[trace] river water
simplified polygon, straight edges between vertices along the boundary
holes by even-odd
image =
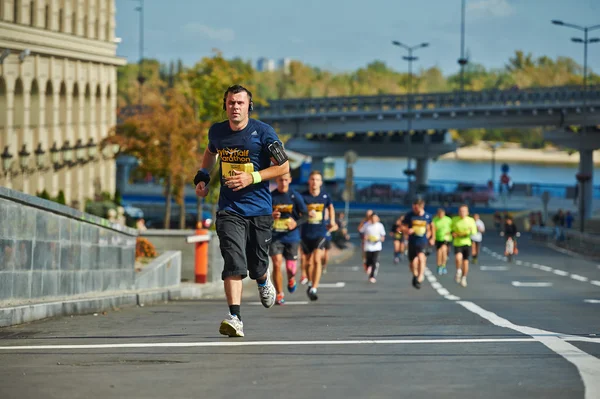
[[[429,161],[429,172],[428,176],[431,181],[457,181],[484,184],[492,178],[492,169],[491,162],[477,162],[447,159],[447,160]],[[529,183],[571,185],[576,185],[577,165],[558,165],[526,164],[522,163],[516,164],[509,163],[509,174],[515,183]],[[407,166],[407,159],[376,159],[360,158],[354,166],[354,174],[356,178],[366,178],[375,180],[379,178],[392,179],[405,179],[403,172]],[[335,159],[335,172],[337,178],[345,178],[345,164],[343,159]],[[501,169],[502,162],[497,162],[495,169],[495,180],[498,181],[501,174]],[[599,176],[600,168],[596,168],[594,172],[595,176]],[[415,167],[414,160],[411,167]]]

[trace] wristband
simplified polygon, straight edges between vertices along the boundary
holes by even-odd
[[[253,179],[253,183],[256,184],[261,182],[262,180],[262,178],[259,172],[252,172],[251,174]]]

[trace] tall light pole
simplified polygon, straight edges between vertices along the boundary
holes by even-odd
[[[587,102],[587,66],[588,44],[600,42],[600,38],[589,38],[588,33],[593,30],[600,29],[600,24],[586,27],[564,22],[560,20],[552,20],[551,22],[556,25],[573,28],[584,32],[584,39],[576,37],[571,39],[575,43],[584,43],[584,59],[583,82],[583,87],[584,93],[583,98],[584,118],[584,125],[581,130],[580,135],[580,146],[579,150],[580,156],[580,171],[578,175],[579,185],[580,183],[579,196],[580,232],[584,232],[584,227],[586,207],[586,202],[588,199],[588,190],[590,194],[592,182],[591,175],[587,176],[584,158],[584,139],[587,129],[587,112],[586,108]],[[593,165],[592,172],[593,174]]]
[[[462,0],[461,15],[461,54],[458,60],[458,64],[460,65],[460,92],[463,93],[464,91],[464,66],[468,63],[468,59],[465,56],[465,22],[466,0]]]
[[[408,51],[408,56],[403,56],[404,60],[408,61],[408,71],[409,75],[408,92],[408,102],[407,109],[409,118],[408,121],[408,131],[409,135],[412,128],[412,117],[411,113],[412,105],[413,85],[412,66],[412,62],[418,60],[419,57],[413,56],[413,52],[418,49],[428,47],[430,43],[424,42],[414,46],[409,46],[402,43],[398,41],[392,41],[393,45],[401,47]],[[408,165],[407,169],[410,170],[411,166],[411,159],[409,156],[408,161]],[[409,181],[411,181],[410,175],[409,177]],[[409,186],[410,189],[410,183]]]
[[[139,48],[140,56],[138,70],[138,78],[137,78],[139,85],[139,99],[138,99],[140,110],[142,105],[143,85],[146,79],[143,74],[143,60],[144,38],[144,0],[139,0],[140,4],[136,9],[140,14]]]

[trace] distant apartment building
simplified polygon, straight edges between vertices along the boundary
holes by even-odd
[[[284,71],[285,73],[289,73],[289,70],[291,62],[291,58],[284,58],[277,61],[263,57],[257,60],[257,71],[262,72],[280,70]]]
[[[63,189],[67,204],[83,208],[84,200],[92,197],[97,190],[115,192],[115,147],[100,151],[98,145],[116,123],[117,87],[117,66],[125,64],[125,60],[116,56],[115,30],[115,0],[0,0],[0,148],[1,154],[0,185],[32,194],[44,190],[54,196]]]

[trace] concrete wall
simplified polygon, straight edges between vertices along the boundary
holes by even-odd
[[[6,188],[0,186],[0,300],[7,303],[47,297],[80,295],[86,293],[132,289],[134,285],[134,267],[137,230],[113,224],[104,219],[83,213],[77,210]]]
[[[140,233],[140,235],[148,239],[156,248],[158,252],[162,254],[167,251],[181,251],[181,277],[182,281],[195,282],[195,244],[188,244],[185,238],[196,234],[195,230],[171,230],[151,229]],[[216,282],[221,281],[221,274],[223,267],[223,261],[219,247],[219,240],[216,233],[210,231],[211,239],[209,243],[209,252],[208,271],[207,282]]]
[[[180,285],[181,275],[181,251],[168,251],[155,259],[140,272],[136,274],[135,281],[135,289],[138,290],[162,288]]]

